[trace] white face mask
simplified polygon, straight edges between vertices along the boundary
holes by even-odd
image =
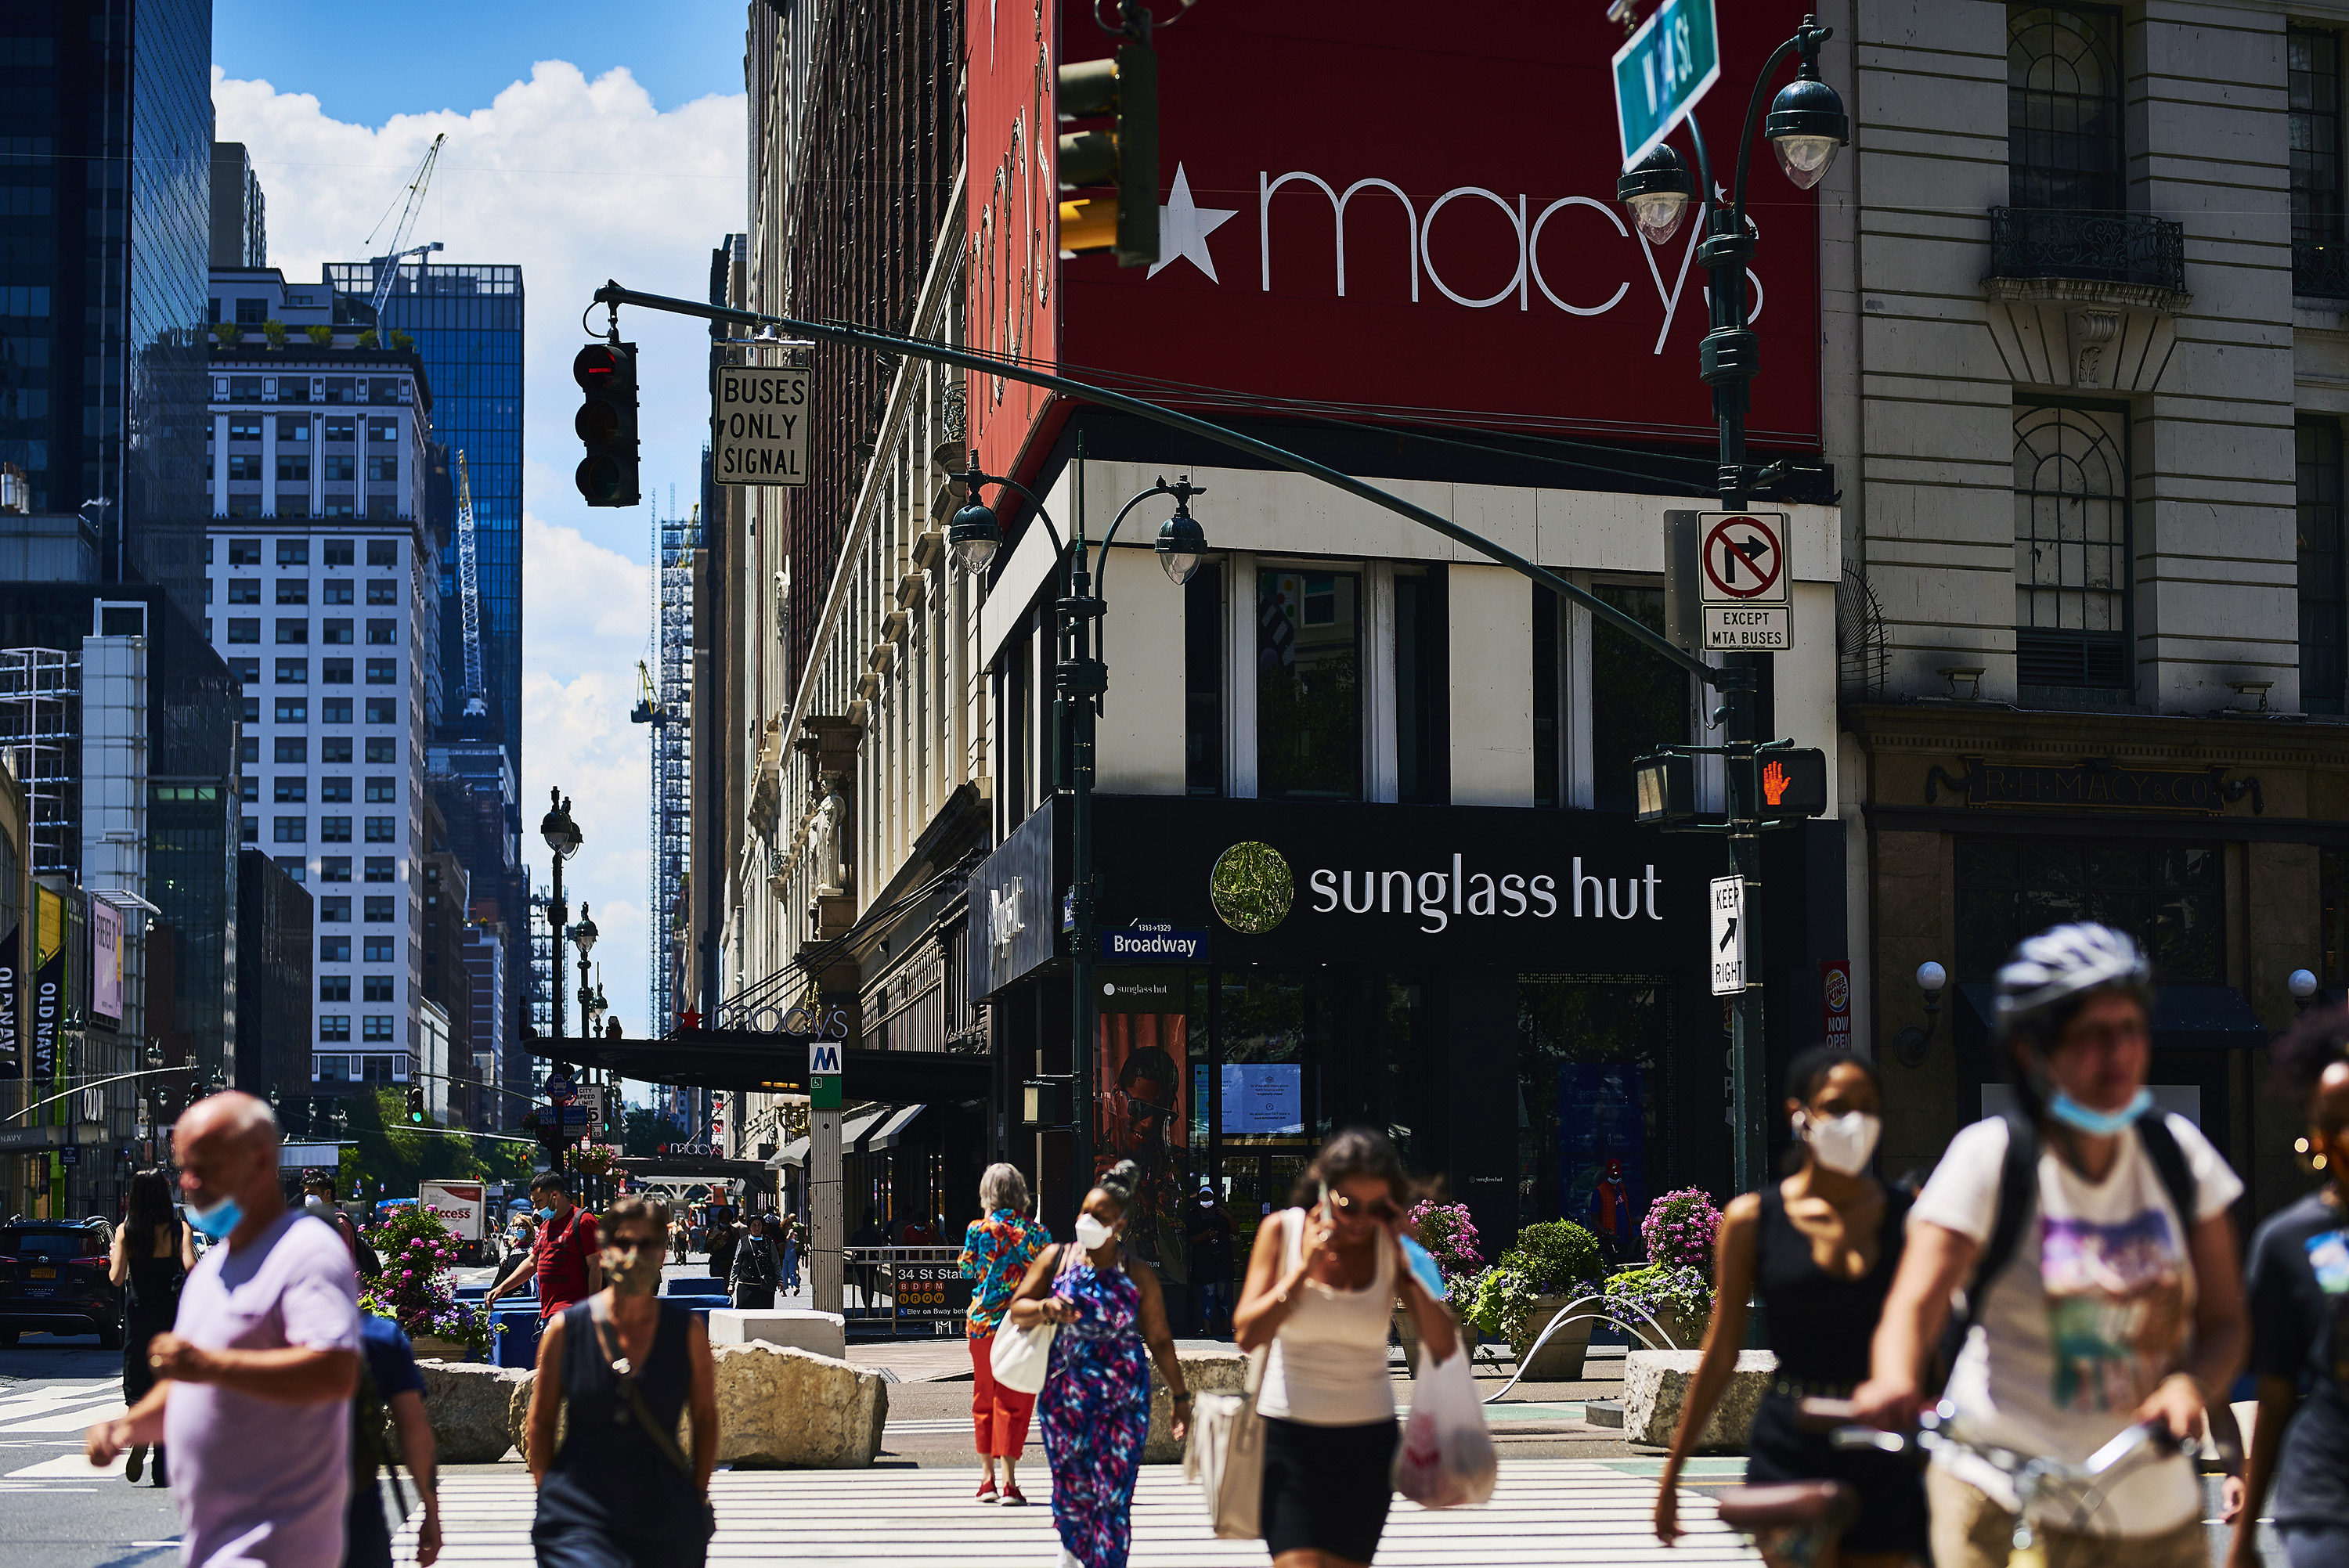
[[[1836,1118],[1814,1118],[1806,1111],[1796,1111],[1792,1121],[1795,1131],[1809,1146],[1814,1159],[1824,1168],[1841,1175],[1856,1175],[1866,1169],[1880,1136],[1882,1122],[1878,1116],[1856,1110]]]
[[[1098,1250],[1109,1241],[1113,1233],[1112,1227],[1090,1213],[1080,1213],[1074,1222],[1074,1233],[1079,1244],[1088,1252]]]

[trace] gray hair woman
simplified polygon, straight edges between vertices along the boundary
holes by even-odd
[[[995,1384],[991,1367],[992,1343],[1015,1292],[1033,1262],[1053,1241],[1046,1228],[1027,1215],[1029,1187],[1017,1166],[997,1162],[983,1173],[979,1186],[980,1216],[968,1225],[960,1261],[962,1274],[974,1282],[966,1326],[974,1368],[973,1417],[977,1449],[985,1468],[983,1484],[975,1496],[980,1503],[1025,1504],[1014,1477],[1014,1467],[1025,1446],[1036,1397],[1003,1388]],[[999,1458],[1003,1464],[1003,1487],[998,1491],[995,1470]]]

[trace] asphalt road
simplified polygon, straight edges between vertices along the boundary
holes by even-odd
[[[26,1332],[16,1347],[0,1349],[0,1559],[27,1568],[130,1568],[177,1563],[180,1524],[170,1490],[126,1482],[119,1460],[110,1470],[93,1470],[82,1458],[82,1431],[91,1421],[119,1411],[120,1352],[99,1349],[95,1336],[64,1337]]]

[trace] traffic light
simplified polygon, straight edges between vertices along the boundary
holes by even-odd
[[[419,1087],[410,1087],[406,1093],[408,1120],[413,1124],[423,1124],[427,1119],[425,1091]]]
[[[632,507],[639,503],[637,382],[634,343],[597,343],[583,348],[574,358],[574,374],[585,397],[574,418],[574,428],[586,450],[575,474],[576,487],[590,507]]]
[[[1829,810],[1825,752],[1815,748],[1792,748],[1763,752],[1760,780],[1762,795],[1760,815],[1764,819],[1784,819],[1821,816]]]
[[[1154,265],[1160,256],[1156,63],[1153,46],[1128,37],[1112,57],[1062,67],[1057,73],[1056,112],[1062,122],[1108,119],[1109,128],[1067,132],[1059,137],[1058,184],[1063,193],[1110,186],[1115,194],[1078,195],[1060,201],[1061,249],[1068,253],[1112,249],[1121,266]]]

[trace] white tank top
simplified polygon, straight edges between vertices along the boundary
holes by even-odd
[[[1301,1281],[1293,1295],[1291,1307],[1270,1346],[1257,1403],[1260,1415],[1316,1426],[1358,1426],[1392,1418],[1396,1408],[1387,1366],[1388,1333],[1395,1296],[1391,1244],[1375,1248],[1374,1278],[1361,1290],[1338,1290],[1309,1278]],[[1276,1216],[1283,1230],[1283,1274],[1299,1265],[1306,1212],[1291,1208]]]

